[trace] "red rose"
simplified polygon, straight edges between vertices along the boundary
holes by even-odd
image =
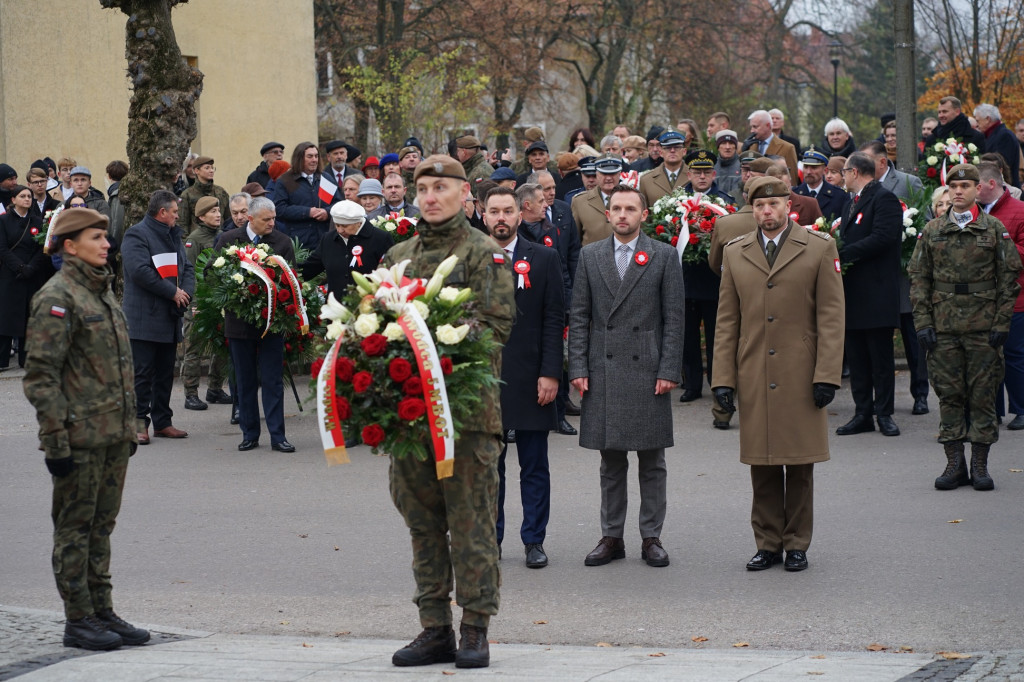
[[[402,390],[405,395],[414,396],[422,395],[423,389],[421,378],[413,376],[405,380],[402,386]]]
[[[928,178],[935,178],[938,174],[938,173],[937,169],[933,167],[929,167],[926,172]]]
[[[266,307],[262,307],[260,313],[261,318],[266,319],[268,318],[268,308]]]
[[[664,227],[664,226],[660,225],[660,224],[656,226],[656,234],[662,234],[666,231]]]
[[[450,375],[453,370],[453,364],[450,358],[446,357],[441,357],[440,362],[443,374],[446,375]]]
[[[677,246],[678,240],[678,236],[673,236],[670,242],[673,247]]]
[[[248,285],[248,290],[250,294],[254,295],[258,295],[260,292],[260,288],[257,284],[253,283]]]
[[[287,352],[291,352],[292,350],[292,345],[289,343],[285,343],[284,345],[285,349]]]
[[[696,245],[699,241],[699,236],[695,233],[690,233],[688,243],[691,245]]]
[[[363,339],[360,345],[363,351],[369,356],[373,357],[383,355],[386,349],[387,341],[386,337],[380,334],[373,334]]]
[[[412,375],[411,364],[403,358],[393,358],[389,364],[389,373],[391,378],[396,382],[403,382]]]
[[[340,420],[345,421],[351,416],[351,407],[347,399],[339,396],[337,399],[338,416]]]
[[[362,371],[355,373],[352,379],[353,390],[357,393],[363,393],[372,385],[373,381],[372,375],[366,371]]]
[[[678,223],[679,221],[679,216],[673,216],[670,220],[674,223]]]
[[[727,205],[726,209],[728,213],[735,213],[737,210],[735,206],[733,205]]]
[[[410,397],[402,400],[398,403],[397,410],[398,416],[402,419],[408,421],[412,421],[420,417],[425,413],[426,409],[425,402],[420,398]]]
[[[297,306],[294,304],[289,304],[286,308],[286,313],[293,316],[298,314]]]
[[[33,226],[30,230],[30,234],[34,236],[39,234],[39,229]]]
[[[700,220],[699,229],[704,232],[711,232],[714,226],[714,222],[708,219]]]
[[[324,363],[324,358],[318,358],[312,363],[311,370],[311,375],[314,379],[318,377]]]
[[[384,441],[385,433],[382,427],[375,423],[367,426],[362,429],[361,436],[363,443],[371,447],[375,447]]]
[[[406,235],[408,232],[408,228],[405,224],[401,223],[396,228],[397,234],[402,235]]]
[[[264,271],[271,281],[275,281],[276,279],[276,271],[270,268],[264,268]]]
[[[335,373],[336,379],[344,382],[348,382],[352,380],[354,372],[354,363],[348,357],[340,357],[336,359],[335,366]]]
[[[291,292],[285,288],[280,288],[277,293],[277,300],[282,303],[286,302],[290,300],[292,296]]]

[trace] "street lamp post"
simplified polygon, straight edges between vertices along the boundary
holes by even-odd
[[[834,39],[829,43],[829,51],[830,61],[833,67],[833,118],[838,118],[838,68],[840,61],[840,57],[842,45],[838,40]]]

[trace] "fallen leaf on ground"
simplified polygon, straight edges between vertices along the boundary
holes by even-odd
[[[656,652],[658,653],[653,653],[647,655],[650,657],[665,657],[666,655],[665,653],[661,652]]]
[[[736,648],[740,648],[749,647],[749,643],[747,642],[738,642],[731,645]]]
[[[340,551],[340,547],[338,546],[334,546],[334,551]]]
[[[288,621],[280,621],[279,625],[280,624],[283,625],[287,625],[291,623]]]
[[[1010,470],[1009,468],[1009,472],[1014,473],[1020,473],[1024,472],[1024,469],[1015,468],[1011,468]]]
[[[914,651],[912,647],[903,645],[905,646],[899,646],[899,652],[906,653],[913,653]]]
[[[308,538],[308,534],[299,534],[299,537],[302,538]]]
[[[962,522],[962,519],[955,519],[947,522],[947,523],[954,524],[958,524]]]
[[[602,647],[609,648],[613,646],[612,644],[605,642],[599,642],[595,645],[598,647]]]
[[[334,633],[334,636],[337,637],[345,636],[351,634],[351,632],[349,631],[340,631]]]
[[[302,647],[307,648],[313,648],[314,645],[306,643],[304,643],[303,642]]]
[[[442,674],[445,675],[455,675],[456,673],[452,671],[442,671]]]
[[[548,624],[548,620],[537,620],[533,621],[533,624],[538,625]]]
[[[708,641],[708,638],[707,638],[703,636],[694,636],[690,638],[692,639],[691,640],[696,643],[700,643]]]
[[[817,659],[819,660],[824,659],[827,657],[825,655],[821,654],[813,656],[812,656],[809,658],[813,659]]]
[[[947,660],[956,660],[967,659],[971,658],[972,655],[955,652],[951,652],[941,651],[936,654]]]
[[[810,675],[823,675],[826,674],[822,671],[808,671],[807,674]]]
[[[876,643],[874,643],[867,646],[866,649],[870,651],[883,651],[888,649],[889,647]]]

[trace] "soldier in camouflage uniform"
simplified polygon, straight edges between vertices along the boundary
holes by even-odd
[[[930,221],[922,231],[907,271],[910,279],[914,321],[921,347],[926,350],[928,374],[940,402],[940,425],[939,442],[943,443],[948,466],[935,481],[935,488],[947,490],[971,483],[976,490],[991,490],[995,486],[987,468],[990,445],[998,440],[994,392],[1003,378],[1004,364],[1001,348],[1007,338],[1014,302],[1020,286],[1015,282],[1022,264],[1014,244],[1002,223],[980,210],[976,203],[979,172],[973,165],[961,164],[950,169],[947,180],[953,205],[949,212]],[[971,441],[971,466],[968,474],[963,442]],[[969,426],[964,410],[969,410]]]
[[[413,548],[413,567],[417,588],[414,598],[424,630],[411,644],[395,653],[393,664],[407,666],[456,661],[456,667],[486,667],[489,663],[487,632],[490,617],[498,611],[500,578],[496,532],[497,464],[502,445],[499,388],[487,388],[474,430],[461,433],[455,445],[454,476],[438,481],[434,462],[408,457],[390,459],[390,488],[393,501],[410,529]],[[416,237],[392,247],[383,258],[385,267],[411,258],[406,274],[411,277],[429,277],[444,258],[455,254],[459,260],[445,285],[472,288],[483,322],[491,328],[498,343],[507,341],[514,319],[514,283],[503,251],[491,239],[468,225],[461,202],[468,191],[466,176],[461,164],[446,156],[430,156],[417,167],[415,175],[422,214]],[[463,609],[460,646],[456,653],[450,602],[454,569],[457,602]],[[500,376],[501,351],[492,357],[493,374]]]
[[[472,188],[481,180],[489,179],[494,170],[481,150],[481,143],[475,136],[465,135],[456,139],[456,151],[457,157],[463,168],[468,182]],[[415,186],[415,179],[413,185]]]
[[[191,340],[191,329],[194,317],[194,308],[190,305],[184,315],[183,340],[182,347],[183,359],[181,371],[182,381],[185,391],[184,408],[192,410],[204,410],[208,407],[207,403],[222,404],[232,404],[232,397],[223,391],[223,386],[227,368],[227,356],[214,353],[210,358],[210,369],[205,403],[198,396],[198,388],[200,384],[203,358]],[[199,256],[204,249],[212,248],[220,230],[222,214],[217,199],[211,196],[200,198],[195,207],[196,220],[186,240],[185,247],[186,258],[194,267]]]
[[[150,633],[126,623],[113,612],[110,572],[110,537],[119,510],[128,459],[136,448],[134,375],[131,348],[124,315],[109,286],[113,276],[107,262],[109,244],[106,239],[108,219],[92,209],[71,209],[62,214],[54,231],[63,257],[63,268],[33,298],[28,329],[28,360],[23,385],[25,394],[37,411],[40,441],[54,485],[52,515],[54,526],[53,570],[66,613],[64,645],[100,651],[148,642]]]
[[[223,215],[229,215],[229,194],[221,187],[212,182],[215,174],[214,159],[208,156],[199,156],[192,164],[196,174],[196,181],[182,193],[177,224],[181,226],[183,238],[189,236],[191,231],[195,226],[194,219],[198,217],[195,211],[199,201],[205,197],[212,197],[216,199]]]

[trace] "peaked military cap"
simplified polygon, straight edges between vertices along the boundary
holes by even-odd
[[[713,169],[717,161],[717,156],[712,152],[702,149],[690,151],[685,158],[685,162],[690,169]]]
[[[579,167],[582,174],[591,175],[596,174],[595,159],[594,157],[583,157],[579,159]]]
[[[680,146],[685,144],[685,136],[680,132],[673,130],[668,130],[659,136],[658,140],[662,147],[673,146]]]
[[[751,162],[755,159],[761,158],[764,156],[759,152],[753,149],[749,149],[741,154],[740,154],[739,158],[742,166],[749,166]]]
[[[829,156],[812,145],[811,147],[804,151],[801,159],[804,165],[827,165]]]
[[[609,156],[605,156],[595,161],[594,166],[597,172],[608,175],[620,173],[622,169],[622,164],[620,158]]]

